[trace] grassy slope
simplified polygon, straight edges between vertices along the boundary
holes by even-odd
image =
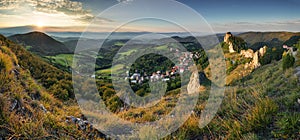
[[[240,80],[234,80],[232,87],[227,87],[222,105],[213,121],[206,127],[202,129],[198,129],[198,122],[201,111],[205,106],[205,102],[208,96],[208,92],[202,92],[198,104],[195,109],[194,113],[184,125],[178,130],[164,139],[201,139],[205,138],[216,139],[260,139],[283,138],[290,138],[294,139],[300,136],[299,130],[300,106],[297,102],[299,96],[300,88],[297,83],[297,79],[293,74],[293,69],[290,69],[284,72],[281,67],[281,62],[272,62],[274,63],[259,68],[249,75]],[[144,122],[157,120],[167,114],[172,108],[176,102],[177,92],[175,91],[170,91],[166,97],[169,101],[162,100],[159,104],[149,109],[130,109],[127,111],[119,113],[120,117],[135,122]]]
[[[67,67],[72,66],[73,60],[73,56],[75,55],[71,54],[58,54],[60,55],[52,56],[46,56],[46,58],[49,58],[55,61],[53,62],[56,64],[58,64],[62,66]]]
[[[112,74],[110,73],[118,74],[118,70],[122,69],[124,65],[120,64],[115,65],[114,67],[110,68],[97,71],[97,73],[102,74]]]
[[[48,74],[60,73],[62,72],[53,67],[47,66],[50,64],[39,62],[42,61],[38,58],[33,59],[34,56],[30,55],[21,46],[17,46],[7,40],[3,36],[0,41],[4,42],[0,48],[0,103],[0,138],[13,139],[84,139],[93,138],[88,134],[97,133],[94,129],[92,133],[78,130],[77,126],[73,124],[68,124],[64,121],[66,116],[73,116],[80,117],[80,111],[78,106],[73,100],[63,101],[54,97],[53,93],[50,93],[54,90],[41,86],[32,76],[32,72],[24,67],[30,64],[23,60],[24,58],[32,60],[31,63],[42,64],[42,68],[49,70]],[[10,48],[18,48],[17,55]],[[30,70],[33,72],[37,72],[38,68]],[[47,112],[42,109],[41,105],[46,108]],[[19,74],[10,71],[18,71]],[[21,67],[17,67],[20,63]],[[43,83],[45,81],[38,81]],[[16,103],[15,107],[12,106]]]

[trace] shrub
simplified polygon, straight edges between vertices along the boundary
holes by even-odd
[[[246,116],[246,122],[245,122],[247,125],[246,129],[247,128],[255,131],[264,129],[272,122],[272,118],[274,115],[274,114],[278,109],[277,103],[276,105],[271,99],[267,98],[266,99],[262,99],[256,102],[254,106],[255,107],[252,107]]]
[[[114,94],[115,96],[115,91],[113,89],[108,88],[104,91],[103,95],[103,98],[106,99],[107,99],[113,96]]]
[[[293,66],[295,62],[295,58],[289,53],[285,54],[283,56],[282,62],[282,66],[283,70],[285,70]]]

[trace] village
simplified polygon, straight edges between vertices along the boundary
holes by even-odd
[[[130,73],[129,71],[126,71],[126,75],[125,80],[129,80],[131,84],[140,84],[144,83],[148,81],[152,82],[161,81],[166,82],[176,78],[176,76],[178,76],[183,73],[187,71],[190,65],[192,65],[193,61],[193,58],[200,58],[200,54],[196,52],[196,53],[193,54],[189,52],[181,52],[177,49],[172,48],[170,47],[169,49],[170,53],[175,55],[175,58],[178,58],[177,62],[179,63],[168,70],[161,70],[154,72],[153,72],[150,74],[147,73],[142,70],[134,70],[134,73]]]

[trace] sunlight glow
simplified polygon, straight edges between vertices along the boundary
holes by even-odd
[[[36,26],[40,28],[42,28],[44,25],[44,23],[40,21],[36,23]]]

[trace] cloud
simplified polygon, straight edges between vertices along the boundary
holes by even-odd
[[[281,26],[288,25],[299,25],[300,23],[300,19],[294,19],[296,20],[291,20],[279,21],[281,20],[277,21],[271,21],[267,22],[268,24],[279,25],[283,25]]]
[[[78,2],[74,2],[69,0],[28,0],[37,11],[48,13],[63,13],[67,15],[85,15],[91,13],[87,10],[83,9],[82,3]]]
[[[9,10],[17,8],[20,6],[19,3],[21,1],[15,0],[1,0],[0,3],[0,10]]]
[[[97,17],[96,17],[92,15],[88,15],[84,16],[77,19],[84,22],[88,22],[93,21],[95,23],[99,23],[97,24],[108,22],[113,22],[115,21],[107,18]]]
[[[221,23],[217,23],[211,24],[214,30],[217,31],[223,31],[221,32],[228,31],[238,31],[236,32],[243,31],[300,31],[300,25],[299,27],[300,21],[300,19],[296,19],[294,20],[281,20],[263,21],[251,21],[253,22],[247,21],[241,21]]]
[[[25,6],[26,7],[30,8],[33,12],[38,12],[52,14],[64,14],[73,17],[73,18],[83,22],[89,22],[96,17],[90,12],[92,11],[84,9],[82,3],[69,0],[1,0],[0,5],[0,10],[9,10],[16,11],[16,9],[20,9]],[[97,18],[95,19],[104,22],[111,22],[113,21],[105,18]]]
[[[133,1],[134,0],[116,0],[120,3],[129,3]]]

